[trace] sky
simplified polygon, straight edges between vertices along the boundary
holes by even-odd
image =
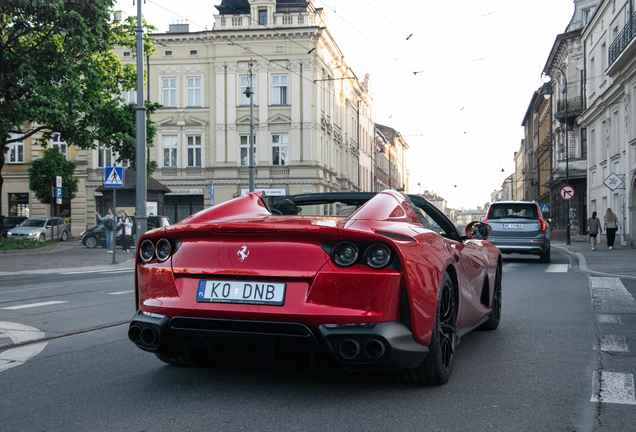
[[[410,193],[433,192],[446,199],[449,207],[460,209],[476,208],[490,201],[491,193],[501,188],[503,181],[514,172],[514,152],[519,149],[523,135],[522,121],[533,94],[543,83],[541,74],[557,35],[564,32],[574,13],[574,0],[457,0],[453,1],[409,0],[315,0],[314,5],[325,9],[328,17],[327,27],[344,54],[344,60],[362,82],[366,73],[371,75],[375,122],[392,127],[402,134],[409,146]],[[191,31],[212,29],[219,0],[147,0],[142,6],[143,16],[163,34],[171,23],[189,22]],[[116,9],[136,16],[136,7],[131,0],[116,0]]]

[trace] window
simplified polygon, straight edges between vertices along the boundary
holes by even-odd
[[[123,51],[123,56],[126,57],[131,57],[131,52],[129,51],[125,51],[124,53]]]
[[[122,94],[123,99],[125,104],[134,103],[138,102],[137,101],[137,94],[136,90],[131,90],[127,91],[123,91]]]
[[[201,77],[192,77],[187,79],[187,100],[188,98],[187,105],[189,107],[201,107]]]
[[[195,135],[193,136],[187,136],[188,167],[202,167],[201,156],[202,149],[201,140],[201,135]]]
[[[102,144],[98,147],[98,167],[101,168],[109,167],[113,166],[112,163],[113,160],[112,149],[109,148]]]
[[[249,86],[249,76],[240,76],[240,105],[250,105],[250,99],[245,94],[245,92]],[[253,87],[253,91],[254,105],[258,104],[257,103],[257,83],[256,76],[253,76],[252,81]]]
[[[581,135],[581,157],[583,158],[587,158],[587,129],[582,127],[580,131]]]
[[[241,166],[248,166],[249,154],[249,135],[240,135],[240,162]],[[253,158],[254,162],[253,165],[256,165],[256,144],[257,142],[255,134],[253,138],[254,146],[254,153]]]
[[[177,107],[176,100],[176,78],[163,78],[162,81],[162,89],[163,97],[162,102],[165,107]]]
[[[591,8],[583,11],[583,25],[586,25],[591,19],[594,12],[595,8]]]
[[[287,105],[288,75],[273,75],[272,88],[272,105]]]
[[[164,56],[171,56],[173,55],[173,51],[171,50],[165,50],[164,52]]]
[[[21,140],[8,144],[8,163],[24,163],[24,142]],[[10,133],[10,139],[22,138],[21,134]]]
[[[259,10],[259,25],[267,25],[267,10]]]
[[[163,151],[164,157],[163,168],[177,168],[177,135],[171,135],[169,136],[163,136]]]
[[[29,193],[8,193],[9,205],[9,216],[22,217],[29,217],[30,212],[29,205]]]
[[[190,50],[190,55],[198,55],[198,50]]]
[[[59,133],[54,133],[51,137],[51,141],[52,147],[57,147],[59,151],[64,157],[66,160],[67,158],[67,143],[61,139],[61,137]]]
[[[287,165],[289,161],[288,158],[288,133],[282,133],[278,134],[272,134],[272,157],[273,165]]]

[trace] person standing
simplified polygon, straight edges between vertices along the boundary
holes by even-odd
[[[590,239],[592,246],[592,251],[596,250],[597,239],[597,235],[602,233],[601,225],[600,221],[597,217],[597,213],[595,210],[592,215],[588,220],[588,231]]]
[[[114,230],[116,226],[116,222],[115,217],[113,213],[112,208],[108,208],[108,213],[102,217],[99,212],[95,212],[98,220],[103,223],[105,231],[106,237],[106,241],[107,253],[113,254],[114,240]]]
[[[618,218],[613,212],[610,207],[608,208],[604,217],[604,226],[606,233],[607,241],[607,245],[610,250],[613,249],[616,233],[620,225]]]
[[[129,253],[130,235],[132,235],[132,227],[133,225],[132,220],[129,216],[126,211],[122,209],[120,212],[120,217],[118,221],[118,227],[119,229],[118,234],[121,238],[122,250],[123,253]]]

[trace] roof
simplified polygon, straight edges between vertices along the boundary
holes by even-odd
[[[136,190],[136,171],[131,169],[124,169],[124,180],[123,187],[116,189],[125,190]],[[147,179],[147,191],[157,191],[161,192],[170,193],[171,191],[170,189],[158,181],[151,177]],[[111,187],[106,187],[102,185],[95,190],[101,192],[102,192],[114,189]]]
[[[229,15],[250,14],[250,4],[248,0],[222,0],[221,4],[214,7],[219,11],[219,15]],[[309,10],[313,10],[312,1],[300,0],[276,0],[276,13],[282,13],[305,12]]]

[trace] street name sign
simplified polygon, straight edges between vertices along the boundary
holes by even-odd
[[[573,198],[575,194],[575,192],[574,188],[570,185],[564,185],[560,190],[560,194],[561,198],[565,200],[569,200]]]
[[[610,190],[614,191],[619,188],[620,188],[623,183],[623,180],[614,173],[611,173],[603,182]]]
[[[105,175],[104,186],[106,187],[119,188],[123,187],[123,167],[105,167]]]

